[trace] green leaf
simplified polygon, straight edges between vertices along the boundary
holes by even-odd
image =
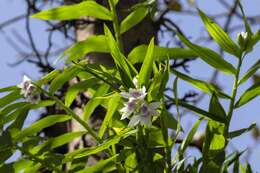
[[[1,154],[0,161],[0,165],[2,165],[2,163],[3,163],[7,160],[13,155],[13,151],[10,149],[8,149],[4,151],[0,151],[0,156]],[[5,173],[10,173],[8,172],[2,172]],[[1,169],[3,168],[1,168],[0,171],[3,171]]]
[[[235,108],[236,108],[240,107],[245,104],[247,103],[259,95],[260,95],[260,87],[259,83],[257,83],[255,84],[244,92],[237,102],[236,101]]]
[[[20,95],[20,91],[18,90],[16,90],[6,95],[1,98],[0,99],[0,108],[1,108],[13,102],[14,101],[18,100],[18,99],[23,97]]]
[[[126,88],[133,87],[134,87],[133,83],[132,82],[132,74],[136,75],[137,73],[135,69],[128,61],[120,51],[120,50],[112,34],[109,29],[105,24],[104,26],[104,31],[107,38],[107,42],[109,46],[110,50],[110,52],[116,65],[116,66],[120,73],[121,79]]]
[[[178,33],[177,34],[178,36],[182,42],[192,50],[199,56],[200,56],[202,60],[216,69],[228,74],[236,74],[236,69],[228,62],[223,59],[219,54],[212,50],[208,48],[196,45],[192,43],[186,38],[182,35]]]
[[[193,126],[190,131],[186,137],[183,141],[180,147],[181,154],[182,153],[186,150],[186,149],[192,140],[194,135],[195,135],[196,132],[202,120],[202,118],[200,118]]]
[[[148,101],[159,100],[163,97],[166,86],[169,79],[169,75],[170,68],[169,61],[167,61],[167,63],[164,68],[162,68],[159,72],[155,73],[153,80],[149,88],[148,93]]]
[[[40,79],[40,80],[35,83],[40,86],[44,84],[46,84],[52,80],[59,74],[62,72],[58,69],[56,69],[52,71]]]
[[[17,103],[13,103],[8,105],[0,111],[0,116],[2,119],[2,116],[6,116],[7,115],[11,112],[12,112],[18,108],[22,107],[28,104],[28,102],[15,102]]]
[[[225,124],[210,120],[208,123],[206,130],[206,136],[204,141],[203,150],[203,164],[201,168],[202,173],[206,172],[219,173],[225,159],[225,150],[226,140],[224,136],[225,128]],[[209,107],[209,112],[225,118],[226,114],[222,106],[219,102],[217,97],[213,94],[211,98],[210,104]]]
[[[154,61],[153,53],[154,49],[154,38],[152,39],[151,40],[147,50],[145,58],[142,65],[141,69],[139,73],[138,83],[139,87],[144,86],[142,85],[147,86],[148,86],[148,84],[152,70],[153,65]]]
[[[235,131],[230,132],[229,134],[229,138],[234,138],[239,136],[252,130],[255,128],[256,128],[256,123],[254,123],[249,126],[250,127],[240,129]]]
[[[41,150],[45,148],[49,150],[50,149],[54,149],[70,142],[74,139],[79,137],[87,133],[88,132],[81,131],[79,132],[71,132],[61,135],[57,137],[48,139],[47,141],[31,149],[31,151],[30,151],[32,154],[36,154]]]
[[[94,17],[98,19],[107,20],[112,20],[112,16],[110,11],[106,8],[100,5],[94,1],[85,1],[78,4],[62,6],[48,10],[37,13],[31,16],[34,18],[38,18],[44,20],[68,20],[79,19],[82,17],[91,16],[89,17]]]
[[[253,66],[249,68],[249,69],[245,74],[239,81],[239,85],[240,85],[247,81],[251,76],[255,74],[255,73],[260,67],[260,60],[258,60]]]
[[[220,122],[224,123],[226,122],[226,118],[222,118],[221,116],[213,114],[213,113],[208,112],[204,110],[189,104],[180,100],[178,100],[178,105],[187,109],[199,115],[200,116],[214,120]],[[175,99],[171,99],[171,103],[176,105],[176,103]]]
[[[237,152],[237,151],[232,153],[227,156],[223,164],[221,170],[222,168],[221,173],[225,173],[226,170],[227,172],[228,167],[233,163],[237,161],[239,161],[239,157],[245,152],[245,150],[241,152]]]
[[[97,97],[103,96],[109,91],[110,87],[109,85],[105,84],[104,84],[100,86],[96,91],[91,100],[90,99],[84,108],[84,112],[83,116],[85,121],[87,121],[96,108],[101,104],[102,100]]]
[[[167,60],[167,57],[170,57],[170,59],[190,59],[198,56],[197,55],[195,52],[194,52],[190,50],[182,48],[171,48],[155,46],[154,47],[153,55],[156,61],[160,61]],[[128,58],[129,60],[132,64],[139,63],[143,62],[145,55],[145,54],[147,51],[148,46],[146,45],[141,45],[136,47],[128,54]]]
[[[83,58],[88,54],[93,52],[104,53],[110,53],[109,48],[107,44],[106,37],[103,35],[93,35],[89,37],[86,40],[75,43],[74,45],[66,50],[65,51],[61,58],[65,57],[63,56],[68,56],[68,60],[67,61],[69,62],[77,60],[81,58]]]
[[[96,173],[105,172],[109,172],[116,169],[116,167],[115,163],[119,155],[120,154],[117,154],[105,160],[101,160],[94,165],[93,166],[87,167],[86,168],[82,170],[77,172],[78,173]]]
[[[166,127],[172,129],[172,130],[176,130],[177,128],[178,122],[170,112],[166,111],[164,111],[162,116],[164,116],[164,123]]]
[[[19,141],[23,139],[24,137],[32,135],[38,132],[47,127],[54,125],[54,124],[70,120],[71,118],[71,116],[59,114],[57,115],[49,115],[46,117],[37,121],[28,127],[24,129],[19,133],[18,134],[15,138],[16,141]]]
[[[102,138],[114,114],[116,112],[120,102],[121,96],[119,94],[115,93],[111,98],[108,103],[107,110],[105,117],[101,126],[99,130],[99,134],[98,134],[100,138]]]
[[[10,133],[8,131],[4,131],[0,136],[0,150],[1,152],[4,151],[8,149],[10,149],[11,146],[12,148],[13,142],[12,144],[12,139]]]
[[[238,59],[241,55],[241,52],[239,47],[237,46],[223,29],[215,23],[209,18],[200,10],[198,9],[200,16],[204,23],[204,24],[207,29],[209,33],[215,41],[219,44],[222,49],[231,54],[236,56]]]
[[[57,90],[68,81],[70,80],[78,74],[81,70],[79,68],[72,66],[72,67],[65,69],[64,72],[57,76],[51,83],[49,89],[49,91],[52,95]]]
[[[9,87],[1,88],[0,91],[0,93],[7,92],[15,90],[18,90],[18,87],[16,86],[11,86]]]
[[[204,81],[192,78],[191,77],[184,74],[175,70],[172,70],[175,75],[181,79],[186,81],[187,82],[188,82],[197,88],[205,92],[206,93],[211,94],[216,93],[217,96],[224,98],[229,98],[231,97],[224,93],[223,93],[215,86],[211,84]]]
[[[77,83],[71,86],[70,86],[65,95],[65,106],[70,107],[70,106],[78,94],[79,92],[86,91],[88,87],[90,87],[94,85],[96,80],[95,78],[89,78],[91,79],[84,80]]]
[[[147,6],[139,6],[141,7],[137,8],[132,12],[121,22],[120,27],[120,34],[122,34],[130,29],[137,24],[143,20],[148,13],[148,9]]]
[[[113,136],[112,138],[105,141],[101,144],[97,146],[90,148],[82,148],[69,153],[65,155],[63,162],[64,163],[71,161],[75,159],[82,158],[90,155],[95,154],[104,150],[108,148],[112,145],[114,145],[118,143],[121,139],[121,138],[125,138],[137,132],[135,131],[137,130],[134,130],[127,132],[121,135]]]
[[[227,115],[226,114],[224,109],[220,103],[216,95],[215,94],[214,92],[211,98],[209,112],[214,113],[214,114],[220,116],[218,117],[226,118]]]

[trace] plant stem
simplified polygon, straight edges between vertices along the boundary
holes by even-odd
[[[65,105],[62,101],[55,96],[46,91],[40,87],[36,85],[35,85],[41,92],[47,95],[52,99],[64,110],[70,115],[71,115],[73,119],[74,119],[87,130],[90,135],[99,143],[102,143],[103,141],[102,139],[98,137],[98,136],[84,120],[83,120],[75,113],[70,108],[66,106]]]
[[[113,27],[115,34],[116,39],[120,50],[121,50],[122,53],[123,51],[123,47],[120,31],[120,27],[117,14],[115,5],[113,0],[109,0],[109,5],[112,13],[113,21]]]
[[[229,110],[227,116],[227,123],[225,127],[225,132],[226,142],[226,146],[228,142],[227,138],[228,140],[228,135],[230,122],[233,114],[235,103],[235,101],[237,93],[239,79],[240,71],[243,59],[243,56],[242,56],[240,57],[239,58],[239,59],[237,67],[237,71],[235,75],[233,86],[232,92],[231,99],[229,107]]]

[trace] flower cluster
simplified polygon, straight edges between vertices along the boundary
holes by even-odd
[[[139,124],[144,125],[148,125],[146,126],[151,127],[152,123],[152,116],[157,116],[158,114],[157,109],[160,105],[160,103],[159,102],[155,102],[149,103],[145,100],[146,94],[147,96],[145,85],[141,88],[138,87],[138,81],[136,77],[132,80],[135,86],[135,88],[130,88],[128,92],[121,92],[120,95],[126,99],[128,101],[124,103],[124,107],[119,111],[123,114],[121,118],[122,120],[127,118],[130,119],[129,126],[135,126]]]
[[[21,90],[20,94],[24,96],[24,97],[27,101],[32,103],[34,104],[38,103],[40,99],[40,95],[37,92],[37,88],[32,84],[32,80],[28,77],[25,75],[24,74],[23,81],[18,85],[17,85]]]

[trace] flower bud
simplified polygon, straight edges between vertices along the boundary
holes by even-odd
[[[237,34],[237,41],[242,50],[245,51],[247,50],[249,41],[250,41],[250,37],[248,33],[246,32],[241,32]]]

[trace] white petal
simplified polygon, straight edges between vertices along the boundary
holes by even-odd
[[[148,125],[146,126],[151,127],[152,123],[151,122],[151,117],[149,116],[141,116],[140,119],[141,125]]]
[[[140,121],[139,117],[140,118],[139,116],[133,116],[130,121],[128,125],[128,126],[133,127],[131,126],[136,126]]]
[[[128,111],[127,107],[124,107],[118,111],[122,112],[120,113],[124,113]]]
[[[131,112],[126,112],[122,114],[121,119],[122,120],[127,118],[133,113]]]
[[[31,81],[31,79],[26,75],[24,75],[23,78],[23,82],[27,81]]]
[[[136,88],[138,88],[138,82],[137,77],[134,77],[133,80],[133,82]]]
[[[144,85],[142,88],[142,93],[145,94],[146,94],[146,87]]]
[[[154,103],[150,103],[149,106],[151,109],[155,110],[159,107],[161,103],[159,102],[152,102]]]
[[[126,92],[121,92],[120,95],[125,98],[130,98],[130,94]]]

